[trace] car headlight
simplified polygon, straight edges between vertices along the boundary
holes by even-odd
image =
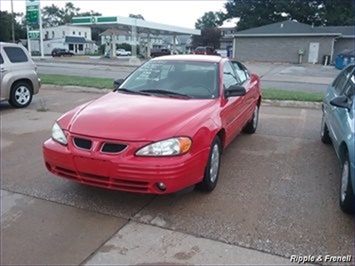
[[[53,127],[52,128],[52,138],[58,142],[64,145],[67,145],[67,140],[66,136],[64,132],[57,123],[54,123]]]
[[[172,138],[153,143],[146,146],[137,151],[136,154],[138,156],[171,156],[180,155],[184,154],[190,150],[192,142],[190,138],[186,137],[179,137],[175,138]]]

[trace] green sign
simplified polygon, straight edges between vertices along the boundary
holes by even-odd
[[[40,38],[40,31],[29,31],[28,34],[30,40],[39,40]]]
[[[26,3],[26,16],[27,24],[30,25],[38,25],[39,23],[39,1],[37,0],[27,0]]]
[[[27,23],[31,25],[35,25],[39,24],[39,11],[37,10],[27,10],[26,15],[26,17]]]
[[[117,17],[73,17],[71,23],[74,24],[95,24],[117,22]]]

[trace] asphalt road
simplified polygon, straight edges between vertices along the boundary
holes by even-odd
[[[54,121],[64,112],[80,104],[100,96],[96,93],[70,92],[48,89],[44,87],[29,108],[20,110],[11,109],[6,103],[0,103],[2,123],[2,196],[1,234],[2,238],[2,265],[13,264],[94,264],[184,264],[203,263],[220,264],[227,263],[285,265],[291,255],[354,255],[354,217],[343,214],[338,207],[339,165],[332,147],[322,144],[319,137],[321,111],[317,109],[299,109],[262,106],[259,127],[255,135],[239,135],[223,155],[219,184],[214,192],[209,194],[199,193],[190,188],[172,195],[156,196],[125,193],[80,185],[54,176],[45,169],[41,145],[50,135],[50,129]]]
[[[85,77],[85,76],[106,78],[110,78],[115,79],[124,78],[132,72],[136,67],[117,66],[101,65],[85,64],[81,64],[58,62],[36,62],[39,74],[55,74],[59,75],[80,76]],[[325,93],[327,85],[322,84],[312,84],[305,82],[296,82],[274,81],[269,81],[262,78],[262,88],[266,89],[270,88],[294,91],[319,92]]]

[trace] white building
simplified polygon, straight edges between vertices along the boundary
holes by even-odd
[[[52,27],[43,29],[43,34],[44,42],[44,54],[49,55],[56,48],[62,49],[66,49],[76,54],[88,54],[93,53],[97,51],[97,47],[94,41],[91,40],[91,27],[64,25],[62,26]],[[39,42],[35,40],[31,40],[31,51],[40,51]]]

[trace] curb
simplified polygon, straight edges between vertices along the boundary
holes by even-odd
[[[131,64],[128,62],[124,62],[123,64],[111,62],[100,62],[86,61],[88,62],[82,61],[62,61],[60,60],[56,61],[45,59],[33,59],[34,62],[39,63],[43,62],[44,63],[55,63],[74,64],[92,65],[97,66],[106,66],[125,67],[136,68],[142,64],[144,62],[140,62],[140,64],[137,64],[137,62],[132,62]]]
[[[265,106],[287,107],[300,108],[317,109],[321,109],[323,103],[319,102],[309,102],[295,101],[291,101],[271,100],[263,99],[262,101],[262,105]],[[62,90],[62,89],[66,90],[70,92],[82,92],[91,93],[104,94],[108,93],[112,91],[112,89],[101,89],[89,87],[73,86],[63,86],[59,85],[43,84],[43,88],[41,89],[47,89],[45,88],[51,89]]]

